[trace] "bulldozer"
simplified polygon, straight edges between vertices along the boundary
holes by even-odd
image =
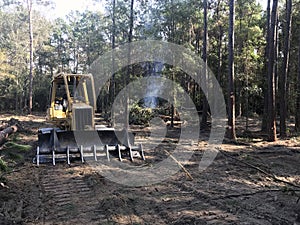
[[[66,161],[70,166],[71,160],[78,158],[83,162],[91,158],[96,161],[101,157],[105,157],[108,161],[115,154],[121,162],[125,154],[133,161],[134,157],[140,157],[143,161],[145,158],[143,148],[141,144],[137,145],[134,144],[135,135],[126,129],[117,130],[112,127],[95,124],[96,101],[94,80],[92,74],[70,74],[61,73],[54,75],[51,83],[50,102],[47,112],[46,120],[51,123],[53,127],[38,129],[38,144],[34,161],[38,165],[41,163],[52,161],[53,166],[58,161]]]

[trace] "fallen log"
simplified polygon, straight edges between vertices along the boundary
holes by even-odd
[[[0,131],[1,131],[5,129],[9,126],[7,123],[3,123],[1,124],[0,125]]]
[[[17,126],[11,126],[4,129],[5,130],[0,131],[0,145],[2,145],[7,139],[7,137],[11,134],[16,132],[17,130]]]

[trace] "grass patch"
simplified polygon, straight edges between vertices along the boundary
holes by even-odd
[[[18,143],[13,142],[9,141],[11,142],[4,143],[6,144],[3,146],[5,150],[12,150],[20,152],[27,152],[31,150],[32,146],[28,145],[16,144]]]
[[[28,152],[33,148],[29,145],[25,145],[16,143],[12,141],[7,141],[2,147],[1,152],[2,158],[0,158],[0,171],[6,172],[10,170],[13,166],[24,161],[24,158],[27,152]]]
[[[22,160],[25,158],[21,155],[13,152],[8,152],[7,154],[9,158],[10,159],[15,161],[18,160]]]
[[[4,171],[4,172],[8,171],[8,167],[5,161],[1,158],[0,159],[0,171]]]

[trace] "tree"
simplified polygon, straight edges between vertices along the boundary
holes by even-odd
[[[34,69],[33,56],[34,51],[33,42],[33,34],[32,15],[32,7],[33,3],[32,0],[26,0],[27,5],[28,19],[28,25],[29,43],[29,56],[30,54],[29,61],[29,114],[33,113],[32,112],[33,103],[33,67]]]
[[[296,107],[296,113],[295,117],[296,121],[295,125],[295,129],[298,133],[300,130],[300,37],[299,35],[298,48],[298,63],[297,84]]]
[[[46,5],[44,6],[51,4],[51,2],[47,0],[48,1],[40,0],[35,0],[35,2],[32,0],[23,0],[17,1],[19,0],[15,1],[7,1],[3,4],[6,6],[13,5],[17,7],[21,7],[22,9],[22,5],[25,4],[26,6],[27,13],[28,33],[29,41],[28,39],[29,47],[28,51],[29,53],[29,60],[28,64],[29,70],[28,78],[29,82],[28,100],[28,113],[30,114],[32,113],[33,101],[33,80],[34,60],[34,49],[33,22],[32,18],[33,16],[33,4]],[[27,101],[25,101],[25,105],[26,103]]]
[[[5,59],[2,64],[10,69],[6,71],[10,78],[5,80],[7,88],[4,98],[9,100],[14,103],[15,109],[17,111],[22,110],[26,103],[27,95],[27,84],[28,76],[27,74],[28,70],[28,66],[26,62],[28,61],[28,53],[23,49],[27,49],[28,43],[28,37],[26,13],[23,8],[13,13],[3,13],[1,17],[1,24],[0,28],[1,32],[1,45],[0,49],[5,53]],[[6,104],[6,109],[11,109],[12,106],[10,104]],[[15,98],[10,98],[13,96]]]
[[[207,44],[208,39],[208,35],[207,14],[207,5],[208,7],[207,0],[206,0],[203,1],[204,11],[203,15],[204,19],[204,25],[203,44],[203,52],[202,56],[203,62],[203,82],[205,82],[205,87],[207,84],[207,61],[207,50],[208,42]],[[201,128],[203,129],[207,129],[208,110],[209,107],[207,98],[209,97],[207,95],[205,98],[204,96],[203,107],[203,111],[201,124]],[[205,93],[208,94],[208,92]]]
[[[28,62],[30,61],[29,52],[25,49],[29,49],[28,18],[27,9],[19,5],[13,12],[8,11],[0,15],[1,19],[0,27],[1,33],[0,37],[1,41],[0,48],[5,54],[6,60],[2,63],[8,67],[7,73],[9,74],[10,79],[6,81],[6,95],[5,97],[8,101],[6,108],[10,110],[13,108],[17,111],[23,111],[25,108],[28,109],[29,97],[29,76],[28,78],[29,70],[29,66]],[[36,46],[36,50],[41,49],[44,41],[49,37],[49,30],[51,27],[49,23],[38,13],[36,12],[32,15],[35,25],[32,30],[35,37],[33,41],[33,45]],[[34,59],[33,64],[38,63]],[[36,74],[39,71],[32,71]],[[39,57],[35,57],[36,60]]]
[[[278,6],[278,0],[273,0],[272,12],[271,17],[270,32],[268,42],[269,49],[268,54],[267,73],[268,81],[267,79],[268,89],[267,101],[268,106],[267,127],[268,137],[269,141],[275,141],[277,140],[276,131],[276,121],[275,100],[275,58],[274,60],[275,55],[276,29],[277,22]]]
[[[265,66],[264,70],[265,74],[263,82],[264,98],[264,103],[263,107],[264,107],[262,122],[262,129],[260,129],[264,132],[267,132],[267,127],[268,121],[267,123],[268,117],[268,90],[267,79],[268,81],[267,69],[269,53],[269,44],[270,34],[271,16],[271,0],[268,0],[267,5],[267,11],[266,30],[266,44],[267,42],[265,49]]]
[[[228,37],[226,30],[228,31],[229,9],[229,5],[227,0],[219,0],[210,2],[211,14],[208,18],[210,24],[210,29],[208,30],[210,39],[209,37],[210,42],[208,48],[208,65],[211,70],[216,74],[217,79],[222,87],[224,88],[225,92],[228,90],[228,75],[227,71],[228,61],[228,53],[227,49]]]
[[[116,41],[116,20],[115,16],[116,6],[116,0],[112,0],[113,4],[112,9],[112,35],[111,42],[112,50],[114,50],[116,46],[115,39]],[[116,58],[112,57],[112,70],[113,72],[111,80],[111,85],[110,89],[111,91],[110,96],[111,102],[113,102],[115,97],[115,72],[114,74],[115,66],[115,59]],[[113,128],[115,125],[115,119],[114,110],[112,106],[111,117],[111,121]]]
[[[255,2],[251,2],[247,0],[236,0],[236,19],[235,27],[236,25],[235,38],[235,77],[236,111],[236,116],[246,116],[246,130],[247,126],[248,116],[251,115],[251,111],[257,110],[254,105],[262,101],[261,94],[259,90],[260,87],[259,82],[262,76],[258,76],[261,72],[263,58],[261,55],[263,49],[261,44],[264,40],[263,30],[260,24],[262,20],[261,11],[261,7]]]
[[[228,103],[228,138],[234,140],[236,139],[235,126],[235,99],[234,78],[234,33],[235,13],[235,5],[234,0],[230,0],[229,2],[230,6],[229,28],[229,41],[228,45],[229,51],[229,64],[228,85],[228,92],[229,96]]]
[[[128,42],[130,44],[131,43],[133,39],[134,13],[134,0],[131,0],[130,5],[130,12],[129,23]],[[131,58],[131,50],[130,45],[129,45],[128,50],[128,59],[126,76],[124,76],[124,86],[126,86],[128,85],[130,80],[130,76],[133,71],[131,70],[132,68],[131,64],[130,66]],[[125,110],[125,121],[124,119],[125,128],[128,129],[129,121],[129,95],[128,90],[125,94],[125,106],[124,104]]]
[[[222,58],[222,43],[224,34],[223,27],[220,20],[221,6],[221,2],[222,1],[218,0],[217,9],[216,11],[218,23],[218,31],[219,29],[218,38],[218,58],[217,56],[218,61],[217,78],[220,83],[221,81],[221,76]]]
[[[289,58],[291,33],[292,13],[292,0],[286,0],[286,20],[284,28],[284,56],[282,70],[280,74],[279,90],[280,102],[279,100],[280,106],[280,136],[284,139],[287,135],[286,127],[287,107],[287,80],[289,65]]]

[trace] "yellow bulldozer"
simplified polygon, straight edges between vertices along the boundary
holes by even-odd
[[[114,128],[95,124],[96,101],[94,80],[92,74],[67,74],[61,73],[54,76],[51,84],[51,93],[49,107],[47,110],[47,121],[55,126],[48,128],[41,128],[38,132],[38,144],[34,161],[38,165],[45,162],[52,161],[53,165],[58,161],[66,161],[69,165],[73,159],[80,158],[82,163],[91,158],[96,161],[103,155],[109,161],[111,155],[116,155],[122,161],[123,155],[128,155],[131,160],[136,156],[145,160],[143,148],[141,144],[135,146],[134,139],[134,134],[125,129],[121,130],[115,130]]]

